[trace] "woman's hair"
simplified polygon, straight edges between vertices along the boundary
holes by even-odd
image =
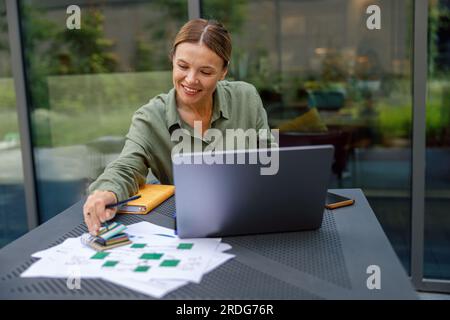
[[[172,60],[175,54],[176,49],[178,45],[184,42],[195,43],[202,43],[224,60],[224,68],[228,66],[230,61],[232,48],[231,37],[229,33],[222,24],[214,20],[195,19],[187,22],[179,31],[174,40],[170,54],[170,59]]]

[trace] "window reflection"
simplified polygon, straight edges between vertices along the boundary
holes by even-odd
[[[450,79],[450,50],[448,45],[449,41],[450,28],[449,24],[450,18],[450,4],[446,1],[430,1],[429,14],[429,45],[428,49],[429,63],[427,90],[426,123],[426,191],[425,214],[425,245],[424,276],[428,278],[450,279],[450,252],[449,247],[450,243],[449,230],[450,222],[448,213],[450,209]]]
[[[27,0],[21,2],[21,21],[23,32],[28,85],[32,110],[33,139],[37,173],[41,223],[70,206],[81,198],[88,184],[100,174],[108,163],[117,157],[121,150],[134,112],[154,96],[171,88],[171,66],[168,59],[170,43],[176,32],[187,20],[187,2],[183,0],[161,1],[89,1],[81,6],[81,30],[70,30],[66,28],[66,8],[69,4],[64,2]]]
[[[280,144],[286,146],[294,145],[333,144],[335,148],[334,175],[329,187],[362,188],[404,265],[409,269],[410,241],[410,212],[411,128],[412,110],[411,95],[411,76],[412,24],[413,1],[406,0],[392,1],[374,1],[380,7],[382,14],[381,30],[369,30],[366,26],[366,7],[373,2],[353,0],[327,1],[290,1],[276,0],[206,1],[202,2],[203,16],[223,21],[232,32],[234,53],[229,74],[232,79],[248,81],[256,86],[263,100],[271,127],[280,129]]]
[[[28,229],[27,225],[24,188],[24,182],[20,144],[20,138],[14,86],[14,80],[12,75],[11,62],[5,1],[0,0],[0,248],[25,233]]]

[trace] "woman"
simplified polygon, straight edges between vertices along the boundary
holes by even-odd
[[[84,218],[91,234],[97,234],[102,223],[113,218],[117,209],[106,209],[106,205],[126,199],[131,195],[137,193],[139,186],[145,183],[149,167],[162,184],[173,184],[171,151],[175,144],[171,139],[172,133],[178,129],[188,132],[193,139],[200,138],[203,148],[209,144],[204,138],[208,129],[213,128],[223,132],[227,129],[269,129],[266,114],[259,96],[254,86],[243,82],[223,81],[227,73],[231,55],[231,39],[227,30],[219,22],[196,19],[188,22],[180,30],[175,38],[170,56],[173,67],[173,88],[166,94],[160,94],[138,110],[134,114],[125,145],[118,159],[112,162],[89,188],[90,195],[87,199],[83,209]],[[194,133],[194,126],[199,132]]]

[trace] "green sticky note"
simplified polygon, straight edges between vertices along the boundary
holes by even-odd
[[[104,252],[97,252],[96,254],[91,257],[91,259],[102,259],[106,258],[109,254],[110,253]]]
[[[150,266],[139,266],[133,270],[135,271],[133,272],[147,272],[150,268]]]
[[[192,248],[194,244],[192,243],[183,243],[179,244],[177,248],[180,249],[184,250],[188,250],[192,249]]]
[[[143,248],[147,245],[145,244],[136,244],[138,243],[134,244],[130,247],[132,248],[141,249],[139,248]]]
[[[159,265],[162,267],[175,267],[179,264],[180,260],[165,260]]]
[[[140,259],[149,260],[159,260],[163,255],[164,254],[158,253],[145,253],[140,256]]]
[[[114,267],[120,262],[118,261],[106,261],[103,265],[103,267]]]

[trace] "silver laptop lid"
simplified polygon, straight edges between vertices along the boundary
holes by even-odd
[[[214,154],[196,153],[189,153],[173,156],[173,164],[175,187],[176,215],[176,225],[178,234],[181,238],[220,236],[315,229],[321,226],[334,149],[330,144],[322,146],[313,146],[215,152]]]

